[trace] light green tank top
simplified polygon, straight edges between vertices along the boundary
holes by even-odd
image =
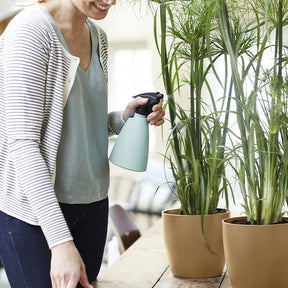
[[[98,56],[98,40],[97,31],[94,25],[91,21],[87,20],[87,25],[89,26],[92,43],[92,56],[90,65],[85,72],[78,66],[76,78],[64,110],[64,115],[62,133],[57,159],[55,189],[59,202],[71,204],[75,204],[90,203],[101,200],[107,197],[109,182],[109,167],[107,154],[108,144],[107,113],[107,83]],[[59,29],[50,14],[46,11],[51,22],[63,46],[70,52],[64,39]]]

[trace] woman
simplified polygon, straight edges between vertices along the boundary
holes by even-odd
[[[146,103],[147,99],[137,98],[128,104],[124,111],[111,113],[107,116],[107,42],[105,33],[89,19],[101,20],[106,16],[110,7],[115,4],[115,0],[50,0],[39,3],[27,8],[18,14],[10,23],[0,39],[0,232],[0,253],[11,287],[43,288],[47,287],[60,288],[91,287],[90,283],[96,279],[100,268],[107,231],[109,170],[107,156],[108,134],[118,134],[129,116],[133,113],[138,106]],[[158,126],[163,123],[164,112],[161,103],[154,106],[153,111],[147,118],[150,124]]]

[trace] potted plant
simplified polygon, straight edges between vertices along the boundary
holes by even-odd
[[[218,8],[214,0],[176,0],[172,1],[164,0],[149,0],[155,17],[154,26],[155,41],[161,60],[162,75],[167,97],[167,106],[171,128],[171,133],[167,142],[167,150],[164,156],[170,167],[175,180],[176,194],[180,204],[180,209],[169,209],[162,212],[163,219],[164,237],[171,269],[174,276],[192,278],[199,278],[217,276],[222,273],[224,265],[224,254],[222,240],[221,220],[229,216],[229,212],[218,207],[221,194],[226,198],[225,204],[228,208],[228,189],[229,183],[226,178],[225,167],[227,162],[225,150],[226,140],[228,133],[228,123],[231,98],[231,79],[229,79],[227,58],[218,38],[216,17]],[[221,64],[221,76],[216,67],[221,58]],[[215,87],[211,86],[215,81],[220,88],[215,94]]]
[[[240,135],[238,143],[232,146],[237,165],[232,165],[240,185],[246,217],[239,217],[223,220],[223,236],[226,261],[229,276],[233,288],[249,288],[288,287],[287,271],[288,267],[287,259],[288,255],[286,240],[288,236],[288,227],[287,220],[284,216],[284,208],[288,192],[288,142],[287,133],[288,125],[287,110],[288,104],[287,83],[287,47],[284,43],[283,30],[288,23],[288,0],[262,0],[244,1],[246,6],[236,7],[237,3],[224,0],[218,0],[219,8],[219,26],[225,47],[230,58],[237,112],[237,121]],[[238,30],[242,38],[254,38],[253,49],[248,49],[244,55],[239,55],[239,44],[234,37]],[[234,17],[238,18],[238,27],[232,25],[230,20]]]

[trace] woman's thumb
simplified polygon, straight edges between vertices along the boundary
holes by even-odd
[[[80,280],[81,285],[85,288],[93,288],[93,287],[89,282],[85,271],[84,273],[82,273]]]

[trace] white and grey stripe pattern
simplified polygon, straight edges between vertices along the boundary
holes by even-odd
[[[68,82],[73,81],[79,60],[64,51],[52,27],[37,4],[36,5],[25,10],[15,17],[5,32],[0,38],[0,209],[6,213],[34,225],[40,225],[50,247],[72,239],[70,232],[65,221],[54,192],[52,181],[56,160],[58,146],[61,134],[63,107],[63,95]],[[106,38],[99,29],[101,37],[100,46],[100,58],[107,78],[107,49]],[[116,127],[120,125],[116,123]]]
[[[104,73],[106,78],[107,81],[108,79],[108,64],[107,66],[108,59],[108,55],[107,51],[108,49],[107,44],[107,40],[106,36],[104,32],[100,27],[96,26],[98,33],[99,43],[99,54],[103,56],[101,58],[100,56],[100,61],[103,68]]]

